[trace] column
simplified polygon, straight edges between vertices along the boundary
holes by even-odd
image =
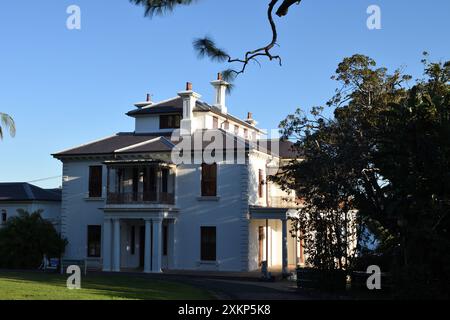
[[[102,246],[103,256],[103,271],[106,272],[110,272],[112,269],[111,251],[112,233],[112,223],[111,219],[106,219],[104,220],[103,229],[103,242]]]
[[[115,219],[113,220],[114,224],[114,239],[113,250],[114,254],[113,255],[113,271],[116,272],[120,272],[120,245],[121,247],[120,238],[120,219]]]
[[[151,265],[151,220],[147,219],[149,220],[145,220],[145,243],[144,268],[144,272],[147,273],[151,273],[152,268]]]
[[[175,259],[176,255],[175,248],[176,248],[175,241],[176,241],[175,234],[175,228],[176,220],[172,220],[170,224],[169,225],[169,230],[168,228],[169,235],[168,239],[169,243],[168,262],[168,268],[171,269],[175,269],[176,267],[176,263]]]
[[[152,262],[153,260],[152,271],[154,273],[158,273],[162,272],[161,268],[162,262],[162,245],[161,247],[162,241],[162,219],[153,219],[153,255]]]
[[[284,276],[289,274],[288,265],[288,247],[287,228],[287,219],[283,219],[282,222],[282,272]]]

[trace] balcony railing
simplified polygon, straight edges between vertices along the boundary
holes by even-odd
[[[163,192],[153,193],[133,192],[113,193],[109,192],[107,198],[107,204],[160,204],[175,205],[175,197],[173,193],[167,193]]]

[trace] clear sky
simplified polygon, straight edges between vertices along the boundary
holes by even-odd
[[[61,163],[50,156],[51,153],[123,131],[133,131],[133,119],[123,115],[133,108],[133,103],[144,99],[147,92],[153,93],[155,101],[170,98],[183,89],[186,81],[193,82],[195,91],[203,95],[205,101],[212,102],[213,91],[209,83],[224,66],[197,59],[191,44],[195,37],[210,35],[233,55],[240,55],[244,50],[258,47],[271,37],[265,17],[268,0],[200,0],[194,6],[178,8],[174,14],[152,20],[143,16],[143,9],[133,5],[126,0],[22,0],[24,1],[0,1],[0,111],[10,113],[17,122],[17,135],[13,140],[7,136],[0,144],[0,181],[30,181],[61,175]],[[417,1],[409,0],[303,0],[302,5],[293,7],[288,16],[278,20],[280,37],[277,51],[284,59],[283,67],[264,61],[261,68],[253,64],[237,82],[237,86],[227,103],[230,113],[243,117],[251,110],[262,128],[271,129],[278,127],[278,122],[298,107],[306,108],[323,104],[332,95],[336,84],[329,78],[342,58],[357,53],[369,55],[381,65],[391,68],[403,66],[409,74],[419,78],[421,71],[420,59],[422,51],[427,50],[436,61],[450,59],[450,0]],[[382,30],[371,30],[366,27],[367,7],[373,4],[381,7]],[[81,8],[81,31],[66,29],[67,7],[74,4]],[[56,187],[60,185],[61,177],[35,183],[44,187]]]

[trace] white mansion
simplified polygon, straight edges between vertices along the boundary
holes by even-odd
[[[218,79],[212,82],[216,95],[215,102],[211,105],[201,100],[190,84],[175,97],[158,103],[147,101],[135,104],[136,108],[126,114],[135,119],[135,131],[116,135],[54,154],[63,164],[63,177],[61,219],[61,233],[69,242],[65,255],[66,259],[86,259],[100,262],[104,271],[142,270],[146,272],[161,272],[165,270],[251,271],[260,269],[262,261],[267,261],[269,268],[278,268],[286,273],[289,267],[303,263],[302,247],[289,234],[290,207],[295,206],[295,193],[283,193],[279,187],[268,181],[267,176],[276,173],[280,163],[295,156],[288,142],[272,140],[267,143],[266,133],[257,128],[251,114],[245,121],[229,114],[225,102],[225,91],[228,85],[219,75]],[[205,151],[214,158],[211,162],[205,160]],[[211,153],[211,141],[217,143]]]

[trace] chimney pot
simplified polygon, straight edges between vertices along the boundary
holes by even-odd
[[[248,120],[252,120],[253,118],[253,114],[250,112],[248,112],[248,117],[247,118]]]
[[[146,100],[147,102],[151,102],[151,95],[149,94],[147,94]]]
[[[219,72],[217,76],[217,80],[223,80],[223,76],[222,73]]]
[[[193,90],[193,86],[191,82],[187,82],[186,85],[186,91],[192,91]]]

